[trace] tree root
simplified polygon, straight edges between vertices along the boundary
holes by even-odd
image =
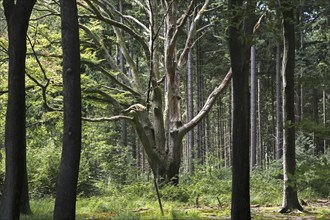
[[[284,214],[290,213],[294,211],[295,210],[297,210],[301,212],[304,212],[304,209],[300,206],[293,208],[286,207],[282,207],[278,212]]]

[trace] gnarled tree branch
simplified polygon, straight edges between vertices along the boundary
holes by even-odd
[[[230,68],[227,74],[223,80],[220,85],[215,88],[208,97],[203,107],[202,108],[195,117],[192,118],[192,120],[186,123],[181,127],[179,129],[179,134],[181,137],[183,136],[189,131],[197,125],[206,115],[214,104],[216,100],[216,99],[219,95],[228,85],[232,76],[232,69]]]

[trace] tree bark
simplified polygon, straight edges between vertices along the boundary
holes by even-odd
[[[196,52],[197,52],[197,79],[197,107],[198,111],[202,108],[203,102],[203,77],[202,73],[203,57],[202,51],[200,44],[198,43]],[[203,119],[198,125],[197,128],[197,154],[198,162],[200,165],[204,164],[205,143],[204,138],[205,134],[204,125],[205,123]]]
[[[276,104],[276,150],[275,159],[277,160],[281,159],[283,154],[282,144],[282,129],[283,131],[282,122],[282,104],[281,85],[281,77],[280,64],[281,50],[281,46],[278,44],[276,47]]]
[[[0,219],[19,219],[20,210],[30,213],[28,194],[28,189],[26,163],[26,123],[25,100],[25,71],[26,49],[26,38],[30,16],[35,2],[34,0],[4,0],[3,3],[8,29],[9,49],[8,47],[9,57],[8,82],[8,100],[6,116],[5,137],[6,159],[6,167],[4,189],[4,193],[1,199],[0,215]]]
[[[294,5],[291,1],[285,0],[280,0],[282,11],[282,16],[284,45],[282,66],[283,88],[283,153],[283,172],[284,176],[283,199],[282,207],[280,211],[282,213],[288,212],[290,210],[294,209],[303,210],[302,206],[299,203],[298,199],[295,175],[296,168],[295,147],[295,122],[294,99],[294,80],[295,58],[295,30],[294,19],[295,21]]]
[[[250,117],[251,123],[250,127],[251,141],[250,145],[251,149],[250,152],[251,158],[251,162],[250,169],[252,170],[256,165],[256,161],[257,155],[256,157],[257,147],[257,123],[256,125],[257,119],[257,113],[256,109],[257,103],[257,94],[256,96],[257,88],[256,67],[256,47],[254,44],[251,48],[251,96],[250,100],[251,104],[250,111]]]
[[[257,79],[257,119],[257,135],[258,139],[257,144],[257,154],[258,156],[257,163],[260,168],[262,168],[264,161],[265,158],[264,157],[265,154],[263,144],[262,136],[261,121],[261,99],[260,95],[261,89],[261,80],[259,79]]]
[[[242,40],[242,36],[251,37],[252,39],[252,32],[253,26],[251,18],[253,14],[253,6],[252,2],[248,2],[247,8],[247,12],[250,16],[247,18],[242,18],[242,11],[238,10],[243,4],[243,0],[229,0],[230,19],[229,36],[229,47],[233,77],[233,150],[232,173],[232,190],[231,213],[231,219],[251,219],[250,204],[249,181],[249,147],[250,141],[249,136],[250,111],[249,100],[249,73],[250,51],[250,45],[247,44],[247,39]]]
[[[144,28],[149,34],[149,45],[146,54],[149,70],[149,81],[146,101],[142,93],[137,93],[141,96],[137,100],[139,104],[134,104],[125,110],[123,110],[123,114],[129,115],[135,127],[137,133],[146,153],[148,161],[153,172],[159,180],[174,184],[178,184],[179,170],[183,151],[182,139],[186,133],[195,127],[207,114],[218,96],[224,89],[230,80],[231,76],[231,70],[226,76],[223,83],[214,89],[197,115],[185,124],[182,124],[180,104],[180,75],[183,71],[187,58],[189,50],[193,47],[193,38],[196,32],[196,25],[204,13],[213,10],[208,10],[209,0],[205,0],[203,5],[191,19],[191,24],[182,50],[177,51],[177,43],[186,24],[189,16],[193,14],[194,8],[197,0],[193,0],[186,2],[188,6],[180,18],[177,18],[177,5],[179,1],[163,0],[160,4],[156,4],[160,1],[149,1],[141,2],[149,16],[149,29],[141,23]],[[112,3],[101,2],[97,2],[98,6],[89,0],[85,0],[92,12],[94,12],[97,18],[113,26],[121,47],[125,48],[125,41],[120,35],[119,28],[132,35],[141,45],[145,49],[146,42],[141,42],[141,38],[137,35],[135,31],[127,26],[114,20],[110,9],[107,9],[106,5]],[[160,57],[158,53],[162,48],[164,51],[163,62],[164,76],[160,76]],[[161,40],[161,30],[164,30],[164,47],[158,46]],[[163,20],[160,20],[161,16],[158,12],[160,5],[163,6]],[[127,63],[131,66],[135,66],[128,60],[132,60],[123,52]],[[165,81],[165,96],[160,84]],[[134,87],[142,86],[140,81],[136,81]],[[161,22],[164,22],[164,29],[160,28]],[[98,11],[100,6],[105,13]],[[104,16],[109,14],[109,18]],[[131,92],[135,90],[128,90]]]
[[[188,112],[187,120],[190,121],[192,120],[194,112],[193,98],[193,56],[192,49],[189,49],[187,61],[187,114]],[[192,130],[188,132],[188,154],[187,152],[188,160],[188,168],[189,172],[193,172],[194,147],[194,129],[192,129]]]
[[[312,99],[312,105],[313,121],[317,124],[319,124],[319,93],[317,89],[313,87],[312,92],[313,101]],[[313,131],[313,140],[315,148],[315,154],[318,155],[322,153],[323,153],[323,147],[321,142],[319,138],[315,133],[315,131]]]
[[[80,73],[80,51],[79,34],[77,10],[77,4],[75,0],[60,0],[61,16],[62,39],[63,61],[63,82],[64,104],[64,118],[63,141],[62,154],[59,177],[58,179],[55,205],[54,212],[54,219],[63,220],[75,219],[76,195],[79,167],[81,147],[81,96]]]

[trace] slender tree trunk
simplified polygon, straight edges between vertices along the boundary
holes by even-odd
[[[35,2],[34,0],[16,0],[4,0],[3,3],[8,29],[8,37],[9,45],[8,49],[9,55],[8,86],[8,100],[6,116],[5,137],[6,159],[6,167],[4,189],[4,193],[1,198],[0,219],[8,219],[12,220],[19,219],[20,211],[30,212],[29,207],[26,162],[26,123],[25,100],[25,71],[26,49],[26,38],[30,16]]]
[[[250,137],[249,133],[250,123],[250,115],[249,80],[250,45],[247,45],[245,40],[242,39],[242,36],[252,36],[252,18],[254,6],[249,1],[247,7],[247,12],[250,16],[242,22],[242,11],[237,10],[243,6],[243,0],[229,0],[229,5],[228,7],[231,13],[230,19],[229,36],[229,48],[231,61],[231,65],[233,73],[233,152],[232,175],[232,190],[231,213],[231,220],[242,220],[251,219],[250,205],[249,178],[250,177],[249,170],[249,153]]]
[[[199,43],[197,46],[197,95],[197,107],[198,111],[202,108],[203,102],[203,85],[202,66],[203,58],[201,45]],[[204,136],[205,132],[204,131],[204,120],[203,120],[198,124],[197,129],[197,157],[199,160],[199,164],[204,164],[204,152],[205,154]]]
[[[257,152],[258,157],[257,162],[258,166],[261,167],[263,166],[265,152],[264,151],[262,136],[261,121],[261,99],[260,95],[261,91],[261,83],[260,79],[257,79],[257,119],[257,131],[258,129],[257,135],[258,139],[257,144]]]
[[[192,49],[189,49],[187,61],[187,66],[188,70],[187,75],[187,110],[188,116],[187,118],[189,122],[193,117],[194,113],[193,96],[193,56]],[[188,168],[189,172],[193,172],[193,167],[194,151],[193,146],[194,148],[194,129],[192,129],[192,130],[188,132]]]
[[[319,93],[317,89],[315,88],[313,88],[312,93],[313,100],[312,103],[313,117],[313,121],[317,124],[319,124],[319,107],[318,109],[319,103]],[[315,135],[315,130],[313,133],[313,140],[315,148],[315,154],[317,155],[323,153],[323,147],[321,143],[320,142],[319,138]]]
[[[283,30],[284,46],[282,67],[283,87],[283,120],[284,124],[283,135],[283,171],[284,176],[283,199],[282,207],[280,212],[284,213],[292,209],[303,210],[298,200],[297,189],[295,175],[296,168],[295,147],[295,123],[294,100],[294,80],[295,58],[295,32],[294,19],[295,21],[294,5],[291,1],[285,0],[281,0],[280,3],[283,9],[282,13],[283,17]]]
[[[228,154],[228,166],[232,166],[233,152],[233,130],[234,106],[234,96],[233,92],[234,90],[233,83],[233,79],[231,83],[230,97],[231,99],[229,111],[230,115],[228,123],[229,137]]]
[[[61,220],[71,220],[75,219],[76,195],[79,167],[81,147],[81,98],[80,75],[80,52],[79,33],[77,9],[77,4],[75,0],[60,0],[61,16],[62,38],[63,62],[63,76],[64,110],[64,118],[63,141],[62,154],[60,170],[57,186],[56,198],[54,212],[54,219]]]
[[[276,145],[276,150],[275,159],[278,160],[282,158],[283,151],[282,146],[282,129],[283,131],[282,122],[282,105],[281,86],[280,60],[281,56],[281,48],[279,44],[276,47],[276,96]]]
[[[266,162],[268,161],[269,163],[270,159],[270,158],[275,159],[276,159],[276,123],[275,119],[276,111],[275,102],[276,104],[276,99],[275,95],[276,91],[273,90],[276,90],[276,82],[274,79],[275,76],[276,78],[276,72],[275,75],[271,74],[271,100],[272,110],[271,114],[272,122],[272,129],[271,134],[275,136],[275,140],[274,138],[272,142],[273,145],[271,151],[269,150],[266,152],[268,156],[268,158],[266,158]],[[269,72],[269,67],[268,70]],[[268,163],[267,164],[268,166]]]
[[[209,117],[209,113],[206,117],[205,122],[206,131],[205,140],[205,163],[209,162],[207,160],[211,154],[212,156],[213,154],[212,143],[211,126]]]
[[[327,115],[326,100],[326,92],[324,88],[323,91],[323,108],[322,106],[323,112],[323,123],[324,127],[326,127]],[[327,151],[327,145],[326,138],[324,138],[323,142],[323,146],[324,150],[323,150],[326,155]]]
[[[250,114],[251,125],[250,132],[251,137],[250,141],[251,141],[250,145],[251,149],[250,151],[251,159],[251,164],[250,169],[252,170],[256,165],[257,139],[257,128],[256,124],[257,120],[256,117],[257,113],[256,110],[257,100],[256,96],[257,88],[256,65],[256,47],[254,44],[251,48],[251,96],[250,101],[251,105]]]
[[[123,146],[127,146],[127,127],[126,120],[121,120],[121,143]],[[125,63],[123,53],[122,54],[121,50],[118,50],[119,59],[119,63],[121,72],[123,72],[125,71],[124,67]],[[122,0],[119,0],[119,9],[120,13],[123,13],[123,4]],[[120,19],[121,23],[123,23],[123,19],[121,16]]]

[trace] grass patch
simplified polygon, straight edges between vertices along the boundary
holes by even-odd
[[[201,169],[193,175],[185,175],[180,178],[181,182],[178,187],[168,186],[160,189],[164,211],[164,216],[161,215],[158,204],[152,181],[142,179],[126,185],[111,184],[103,186],[102,192],[102,196],[82,197],[78,197],[76,208],[77,219],[161,219],[228,219],[230,215],[231,191],[231,177],[230,170],[226,169],[209,171],[207,172]],[[256,170],[252,172],[250,181],[252,213],[253,219],[289,219],[293,217],[316,219],[330,219],[330,213],[329,202],[317,204],[317,199],[321,196],[314,189],[310,187],[298,192],[299,198],[304,200],[308,205],[305,213],[293,213],[286,215],[277,213],[280,207],[282,198],[282,180],[276,178],[277,174],[277,168],[271,169],[265,170]],[[37,219],[44,220],[52,219],[54,203],[54,198],[43,198],[31,200],[31,207],[34,213],[34,216],[22,216],[23,220]]]

